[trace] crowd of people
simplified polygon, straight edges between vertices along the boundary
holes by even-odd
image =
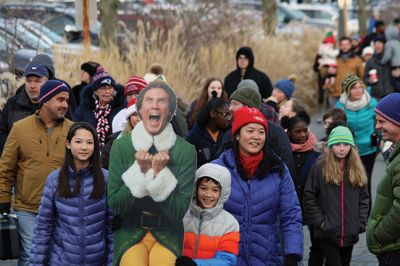
[[[302,261],[304,250],[303,226],[307,226],[311,241],[308,265],[350,265],[353,247],[358,242],[360,234],[366,231],[368,249],[377,256],[380,265],[400,265],[400,108],[399,65],[400,46],[399,21],[395,20],[386,30],[382,21],[375,22],[376,30],[361,41],[354,36],[340,38],[338,51],[331,31],[322,42],[313,69],[318,72],[319,100],[326,136],[319,141],[310,128],[311,119],[306,105],[296,97],[296,76],[282,77],[273,84],[267,74],[255,68],[255,55],[250,47],[240,47],[235,56],[236,68],[223,79],[210,77],[186,111],[168,80],[161,65],[155,63],[144,76],[134,75],[122,86],[97,62],[84,62],[81,66],[81,83],[72,88],[66,82],[56,78],[53,62],[47,55],[37,55],[27,66],[24,74],[25,82],[3,107],[0,123],[0,212],[5,215],[14,211],[17,216],[20,247],[18,265],[252,265],[297,265]],[[373,166],[379,153],[385,158],[387,165],[373,205],[371,201],[371,182]]]

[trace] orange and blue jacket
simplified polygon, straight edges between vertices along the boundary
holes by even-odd
[[[208,163],[199,168],[196,173],[196,180],[195,191],[197,186],[197,182],[200,178],[205,176],[210,177],[218,181],[222,185],[221,194],[215,207],[208,209],[203,209],[197,205],[196,192],[188,211],[183,219],[185,232],[184,243],[184,255],[193,259],[198,266],[209,265],[221,266],[230,265],[236,265],[237,256],[239,248],[239,241],[240,237],[239,230],[239,225],[236,219],[228,212],[223,209],[223,205],[229,197],[230,193],[230,174],[225,167]]]

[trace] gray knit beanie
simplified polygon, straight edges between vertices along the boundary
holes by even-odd
[[[254,107],[258,109],[260,108],[261,102],[261,95],[259,92],[258,86],[253,80],[247,79],[243,79],[238,85],[237,90],[234,91],[231,95],[229,99],[230,100],[235,100],[249,107]]]

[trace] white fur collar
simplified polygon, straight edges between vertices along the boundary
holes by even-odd
[[[168,123],[164,130],[159,134],[155,136],[151,136],[146,130],[143,125],[143,121],[140,121],[134,128],[131,133],[132,142],[134,147],[136,151],[148,151],[154,143],[155,148],[159,151],[166,151],[173,147],[176,141],[176,135],[170,123]]]

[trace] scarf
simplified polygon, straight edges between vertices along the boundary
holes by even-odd
[[[308,138],[306,142],[302,144],[296,144],[292,143],[291,145],[292,147],[292,151],[295,152],[306,152],[312,150],[314,145],[316,144],[317,140],[314,134],[310,131],[309,130],[309,134]]]
[[[111,112],[111,105],[109,104],[102,108],[98,100],[96,98],[95,102],[95,106],[94,115],[97,122],[96,130],[99,140],[100,147],[101,147],[105,146],[106,142],[106,135],[110,128],[110,126],[107,118],[108,116]]]
[[[259,153],[255,155],[247,156],[239,152],[239,154],[240,162],[247,176],[247,179],[251,179],[251,177],[253,177],[259,165],[263,158],[263,151],[260,151]]]
[[[352,101],[349,98],[348,94],[346,93],[342,93],[339,100],[344,106],[345,109],[348,109],[352,111],[357,111],[369,105],[371,98],[370,94],[365,90],[364,89],[364,93],[361,99],[360,100]]]

